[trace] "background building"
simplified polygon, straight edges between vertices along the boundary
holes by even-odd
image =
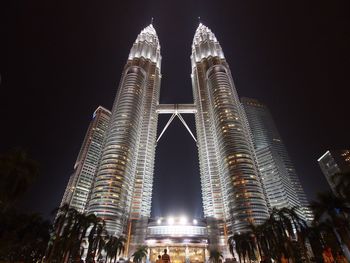
[[[345,149],[347,150],[329,150],[318,159],[318,163],[330,186],[330,187],[335,194],[337,194],[337,191],[335,189],[335,181],[333,181],[332,176],[338,173],[343,173],[350,172],[350,149]]]
[[[74,171],[70,178],[62,200],[61,206],[66,203],[71,207],[80,212],[84,212],[85,211],[89,195],[94,179],[96,171],[99,161],[106,131],[107,130],[111,113],[100,105],[95,111],[87,131],[77,159],[74,166]]]
[[[247,120],[249,126],[257,160],[267,200],[270,208],[282,208],[284,207],[291,208],[296,206],[300,208],[298,212],[303,219],[311,222],[313,217],[305,194],[293,164],[290,158],[269,110],[264,104],[255,99],[247,98],[241,98],[241,102],[245,111]]]

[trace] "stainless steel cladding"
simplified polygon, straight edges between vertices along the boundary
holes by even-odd
[[[197,106],[196,123],[202,187],[203,204],[205,217],[212,217],[224,221],[230,232],[236,232],[245,231],[249,223],[259,224],[268,217],[268,211],[253,153],[253,149],[242,110],[229,68],[220,45],[212,31],[201,23],[196,31],[192,46],[192,79],[194,99]]]
[[[107,134],[100,165],[92,192],[88,210],[106,221],[107,230],[114,235],[124,234],[128,218],[135,219],[143,216],[150,217],[154,160],[157,120],[156,107],[158,103],[160,83],[160,64],[161,60],[159,43],[157,35],[152,25],[141,31],[132,47],[119,85],[118,92],[113,108],[110,125]]]

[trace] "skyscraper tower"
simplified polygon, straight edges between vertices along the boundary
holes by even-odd
[[[68,204],[71,208],[75,208],[79,212],[85,212],[89,194],[93,183],[95,174],[101,154],[105,134],[109,123],[111,112],[100,106],[93,112],[93,117],[86,133],[85,138],[74,166],[74,171],[69,180],[61,205]]]
[[[87,212],[92,213],[105,220],[109,234],[117,236],[128,233],[128,247],[143,243],[148,220],[150,216],[158,114],[173,114],[158,139],[176,116],[181,120],[198,146],[204,214],[210,227],[211,244],[226,246],[225,236],[247,230],[249,223],[260,224],[268,217],[268,209],[255,158],[253,145],[244,111],[239,101],[228,64],[218,41],[210,29],[200,23],[193,38],[191,59],[192,69],[191,74],[194,100],[194,104],[159,104],[160,83],[161,77],[160,67],[161,59],[159,41],[155,30],[151,24],[141,31],[132,47],[121,78],[111,114],[108,128],[106,132],[98,168],[90,195]],[[180,114],[195,114],[197,137],[196,139]]]
[[[270,207],[282,208],[285,207],[290,208],[295,207],[299,207],[298,214],[305,220],[311,222],[313,217],[306,196],[294,167],[268,108],[256,99],[244,98],[240,98],[245,111],[250,128],[259,168],[261,174],[263,185],[265,189],[267,199]]]
[[[150,216],[154,160],[156,140],[157,119],[156,108],[158,104],[161,74],[160,69],[161,58],[159,41],[155,30],[152,25],[148,25],[138,36],[132,47],[126,64],[124,68],[113,107],[109,129],[106,134],[106,138],[99,167],[90,199],[88,211],[104,219],[109,233],[118,236],[124,232],[128,219],[137,219]]]
[[[204,213],[205,217],[213,218],[227,226],[228,232],[238,233],[247,229],[248,223],[260,224],[268,217],[268,211],[255,160],[252,147],[243,113],[233,81],[231,73],[220,45],[215,36],[209,28],[200,23],[193,40],[191,60],[192,68],[192,82],[194,98],[194,102],[197,108],[196,124],[201,179]]]

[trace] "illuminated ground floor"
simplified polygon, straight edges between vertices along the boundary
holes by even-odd
[[[130,240],[127,254],[129,259],[141,244],[148,246],[148,257],[147,262],[155,262],[160,254],[161,257],[164,253],[164,249],[167,249],[169,255],[172,263],[203,263],[209,261],[209,251],[213,249],[218,250],[222,253],[225,259],[230,257],[227,250],[227,242],[221,230],[220,225],[216,222],[208,224],[208,219],[197,219],[189,220],[184,217],[177,218],[171,217],[167,218],[159,218],[134,221],[130,225]]]
[[[173,244],[169,246],[159,244],[149,248],[149,257],[150,262],[156,262],[158,255],[164,255],[164,249],[167,249],[172,263],[177,263],[184,263],[182,262],[191,263],[203,263],[208,261],[209,255],[206,245],[202,244],[187,244],[189,245],[179,243],[177,244]]]

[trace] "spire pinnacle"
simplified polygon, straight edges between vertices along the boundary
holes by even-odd
[[[151,23],[149,24],[153,25],[154,18],[152,16],[151,18]]]
[[[192,65],[195,65],[195,63],[200,61],[204,58],[211,56],[215,57],[216,56],[223,59],[224,55],[217,39],[216,38],[214,33],[208,27],[204,25],[200,22],[197,28],[193,39],[192,46]]]
[[[152,23],[147,26],[143,29],[141,31],[137,37],[130,51],[128,59],[131,60],[136,57],[142,57],[146,59],[150,59],[152,62],[156,62],[158,67],[160,68],[161,55],[160,54],[160,46],[158,37],[155,28],[154,28]],[[153,22],[153,17],[152,19],[151,23],[152,22]]]

